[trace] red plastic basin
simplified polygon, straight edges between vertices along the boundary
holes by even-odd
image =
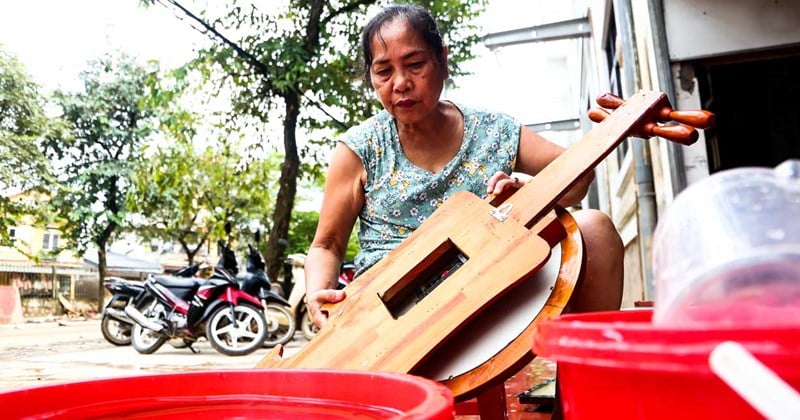
[[[711,324],[676,328],[655,326],[651,323],[652,309],[565,315],[538,325],[532,349],[535,354],[555,360],[557,364],[559,384],[565,419],[619,418],[624,419],[759,419],[763,417],[711,371],[708,364],[708,356],[715,346],[724,341],[736,341],[793,387],[800,390],[800,328],[783,325],[741,328],[731,327],[715,327]]]
[[[0,404],[3,408],[2,418],[56,418],[62,419],[119,418],[148,419],[171,418],[222,419],[228,418],[290,419],[385,419],[389,418],[428,419],[454,419],[452,392],[441,384],[424,378],[404,374],[323,370],[253,370],[206,371],[138,376],[75,382],[24,389],[0,394]]]

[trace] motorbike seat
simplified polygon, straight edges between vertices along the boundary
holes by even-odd
[[[205,279],[199,278],[190,278],[171,276],[167,276],[164,275],[160,276],[155,276],[154,279],[157,283],[162,285],[168,288],[192,288],[200,284],[205,281]]]

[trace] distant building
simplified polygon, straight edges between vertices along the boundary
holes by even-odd
[[[85,264],[82,258],[67,250],[52,254],[62,243],[60,230],[55,225],[40,227],[34,225],[32,217],[24,217],[19,224],[9,229],[9,234],[14,246],[0,246],[0,285],[13,286],[17,288],[22,302],[24,315],[47,315],[60,312],[57,300],[59,295],[70,301],[96,298],[97,294],[98,273],[96,269]],[[21,194],[14,197],[22,200]]]
[[[37,226],[32,217],[23,217],[19,223],[8,230],[13,246],[0,246],[0,286],[11,286],[17,289],[20,297],[23,316],[32,317],[63,314],[61,300],[73,302],[96,302],[98,294],[99,276],[96,250],[89,250],[83,257],[70,250],[63,250],[53,253],[64,245],[58,225]],[[157,252],[148,254],[146,249],[143,257],[123,254],[109,250],[107,254],[107,275],[139,280],[143,280],[147,275],[165,272],[160,260],[176,261],[172,263],[180,266],[185,259],[182,255],[173,253],[164,254]],[[17,194],[12,199],[26,199],[25,194]],[[138,244],[138,248],[146,248]]]

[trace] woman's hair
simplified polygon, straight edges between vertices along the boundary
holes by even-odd
[[[380,29],[386,23],[399,19],[405,19],[411,30],[421,35],[426,45],[430,48],[442,67],[444,66],[444,44],[436,22],[427,10],[419,6],[407,4],[389,6],[383,9],[367,23],[362,36],[362,50],[364,59],[363,68],[365,80],[369,83],[370,79],[369,74],[373,59],[373,52],[371,46],[371,40],[375,35],[381,40]]]

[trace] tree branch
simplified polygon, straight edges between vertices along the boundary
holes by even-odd
[[[316,48],[319,44],[319,36],[322,25],[320,20],[324,3],[322,0],[314,0],[312,3],[311,9],[306,27],[306,35],[304,40],[306,49],[310,54],[313,53]]]
[[[270,90],[272,90],[272,82],[269,76],[269,68],[257,58],[245,50],[236,43],[230,40],[201,18],[190,11],[176,0],[157,0],[163,5],[165,1],[177,8],[190,18],[201,25],[205,30],[221,40],[226,45],[233,49],[236,53],[255,68],[260,74],[266,78]]]
[[[327,24],[333,19],[338,16],[342,14],[348,13],[356,9],[361,6],[374,4],[376,0],[358,0],[339,9],[334,11],[323,19],[321,20],[320,25],[321,27]]]
[[[161,4],[168,7],[164,2],[167,2],[201,25],[206,31],[219,39],[226,45],[230,47],[247,62],[255,68],[257,72],[266,78],[267,82],[267,89],[274,92],[271,79],[269,77],[269,68],[257,58],[226,37],[201,18],[194,14],[176,0],[156,0]],[[335,117],[320,104],[316,101],[297,89],[294,85],[287,88],[305,99],[343,129],[349,128],[349,126]]]

